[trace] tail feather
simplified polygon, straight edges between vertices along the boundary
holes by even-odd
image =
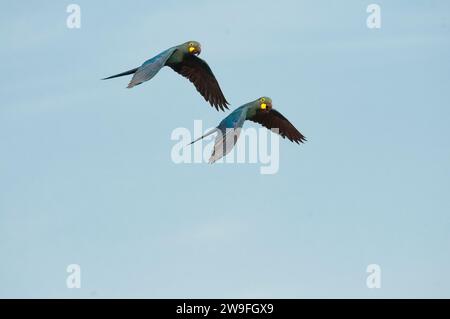
[[[217,131],[219,130],[216,128],[215,128],[211,130],[202,136],[196,139],[187,145],[187,146],[192,144],[200,140],[201,140],[206,137],[216,132]]]
[[[114,78],[123,76],[128,75],[134,74],[138,69],[139,68],[136,68],[129,70],[112,76],[104,78],[101,80],[105,80]]]

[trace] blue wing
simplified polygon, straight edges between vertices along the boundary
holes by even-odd
[[[240,107],[234,111],[223,120],[221,122],[217,128],[219,133],[216,137],[215,142],[214,148],[211,156],[209,160],[210,163],[214,163],[216,161],[229,153],[233,148],[237,142],[244,122],[246,117],[245,115],[247,110],[245,107]]]
[[[138,68],[127,87],[131,88],[144,82],[149,80],[154,77],[165,64],[166,62],[174,52],[176,49],[176,47],[173,47],[162,52],[156,56],[146,61]]]

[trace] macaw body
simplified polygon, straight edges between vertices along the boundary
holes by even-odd
[[[103,80],[134,74],[127,88],[132,88],[153,78],[164,66],[168,66],[178,73],[185,77],[193,83],[199,93],[213,106],[218,110],[223,110],[227,109],[228,102],[224,96],[220,87],[212,71],[206,62],[198,57],[201,51],[200,43],[194,41],[190,41],[185,43],[168,49],[160,53],[154,57],[146,61],[139,67],[108,77]]]
[[[230,152],[238,140],[244,121],[249,120],[258,123],[271,130],[279,134],[280,136],[298,144],[306,142],[306,138],[280,113],[276,110],[272,108],[272,100],[267,97],[263,97],[243,105],[237,108],[220,122],[218,126],[201,137],[190,143],[190,145],[213,133],[218,133],[215,140],[214,149],[209,162],[213,163]]]

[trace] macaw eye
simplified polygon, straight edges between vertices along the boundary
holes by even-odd
[[[261,100],[261,102],[265,102],[265,98],[261,98],[260,102]]]

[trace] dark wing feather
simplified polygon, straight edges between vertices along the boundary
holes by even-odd
[[[288,138],[292,142],[299,143],[304,143],[306,139],[283,115],[274,109],[271,109],[269,112],[259,111],[251,118],[249,120],[260,124],[269,129],[279,129],[278,134],[284,138]]]
[[[219,111],[219,107],[223,112],[225,108],[228,109],[227,105],[229,104],[224,96],[218,83],[212,71],[206,62],[194,55],[186,54],[181,62],[173,64],[168,64],[173,70],[185,77],[191,82],[193,83],[197,90],[205,99],[207,101]]]

